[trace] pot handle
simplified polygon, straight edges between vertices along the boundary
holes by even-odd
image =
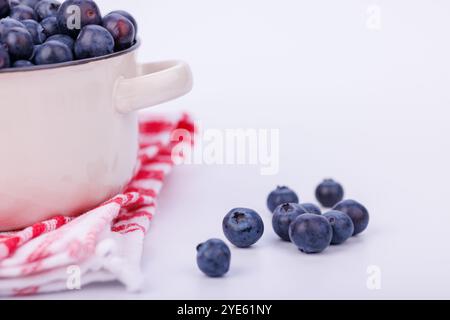
[[[153,63],[145,63],[138,66],[139,76],[132,78],[123,78],[118,81],[115,92],[115,107],[118,112],[124,114],[166,102],[179,97],[189,92],[192,88],[193,83],[191,70],[187,63],[180,61],[172,60],[174,61],[165,61]]]

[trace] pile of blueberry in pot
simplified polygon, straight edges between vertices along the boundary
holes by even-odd
[[[120,10],[114,11],[103,17],[96,3],[91,0],[67,0],[62,3],[56,0],[0,0],[0,69],[29,67],[35,65],[45,65],[85,59],[103,56],[127,49],[136,42],[137,24],[135,20],[128,12]]]
[[[282,240],[292,242],[300,251],[309,254],[322,252],[331,245],[338,245],[362,232],[367,228],[369,221],[369,214],[367,209],[357,201],[351,200],[344,200],[344,190],[341,184],[331,179],[326,179],[316,187],[315,196],[322,207],[330,210],[322,214],[321,208],[313,203],[301,203],[296,193],[286,186],[278,187],[270,193],[267,199],[267,206],[272,213],[272,226],[274,231]],[[244,208],[234,208],[225,217],[222,224],[225,237],[234,245],[239,248],[246,248],[256,243],[262,236],[264,232],[264,224],[259,214],[255,210]],[[226,243],[219,239],[211,239],[197,246],[197,263],[200,270],[210,277],[219,277],[228,272],[230,266],[231,252]]]

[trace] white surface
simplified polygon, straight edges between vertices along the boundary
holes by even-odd
[[[220,1],[199,0],[183,1],[106,0],[98,2],[104,10],[123,8],[133,12],[140,23],[140,34],[144,41],[140,56],[146,60],[173,58],[186,59],[191,65],[195,78],[194,91],[187,97],[158,108],[165,111],[188,109],[208,128],[280,128],[280,173],[274,176],[261,176],[256,166],[186,166],[177,168],[167,181],[147,242],[143,267],[147,276],[145,289],[140,295],[128,294],[116,284],[90,286],[80,291],[42,296],[38,298],[136,298],[140,299],[193,298],[450,298],[450,257],[448,235],[450,216],[446,204],[449,198],[449,134],[450,70],[449,21],[450,4],[447,0],[395,1],[293,1],[234,0]],[[278,241],[271,228],[270,215],[265,207],[266,194],[277,184],[286,184],[296,189],[303,200],[312,202],[314,188],[321,179],[330,175],[343,182],[349,197],[358,199],[370,209],[371,221],[367,232],[342,246],[334,247],[319,255],[303,255],[289,244]],[[266,223],[266,234],[255,247],[247,250],[232,248],[232,269],[224,279],[205,278],[197,269],[195,261],[195,245],[210,237],[222,237],[221,219],[234,206],[249,206],[260,212]],[[377,31],[366,28],[366,10],[371,3],[381,5],[382,29]],[[381,267],[381,290],[368,290],[366,269],[370,264]]]

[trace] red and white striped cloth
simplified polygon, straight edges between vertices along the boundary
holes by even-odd
[[[58,216],[16,232],[0,233],[0,296],[16,296],[64,290],[76,287],[78,274],[82,286],[95,282],[119,280],[130,290],[139,290],[142,279],[140,267],[144,238],[155,210],[155,201],[162,186],[164,178],[171,170],[174,164],[172,160],[172,151],[175,146],[179,146],[180,141],[172,141],[171,136],[175,129],[183,130],[191,136],[194,132],[194,124],[186,114],[171,116],[162,116],[146,113],[141,115],[140,128],[140,149],[137,173],[125,191],[96,208],[75,218]],[[193,143],[186,139],[185,143]]]

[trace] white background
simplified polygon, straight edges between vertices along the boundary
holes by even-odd
[[[128,294],[120,284],[93,285],[76,292],[41,296],[37,298],[120,298],[155,299],[178,298],[188,299],[245,298],[293,299],[332,298],[450,298],[449,202],[450,198],[449,106],[450,100],[450,3],[445,0],[400,1],[332,0],[299,1],[293,0],[170,0],[98,0],[104,14],[113,9],[126,9],[135,15],[140,24],[141,60],[184,59],[190,63],[195,77],[195,88],[189,96],[159,107],[159,111],[189,110],[207,128],[222,129],[231,128],[280,129],[280,172],[273,176],[261,176],[258,166],[178,166],[168,179],[146,242],[143,265],[146,277],[144,291],[139,294]],[[278,184],[285,184],[297,190],[303,201],[314,201],[313,190],[324,177],[334,177],[343,183],[348,197],[357,199],[369,208],[371,216],[370,228],[362,235],[319,255],[304,255],[289,244],[279,241],[272,231],[270,214],[265,207],[266,195]],[[228,275],[220,279],[209,279],[200,273],[195,264],[195,248],[198,243],[211,237],[222,237],[221,218],[236,205],[250,207],[260,212],[266,224],[266,234],[252,249],[232,249],[232,266]],[[368,290],[366,268],[374,264],[381,268],[381,290]],[[373,30],[366,27],[368,7],[374,4],[381,8],[381,30]]]

